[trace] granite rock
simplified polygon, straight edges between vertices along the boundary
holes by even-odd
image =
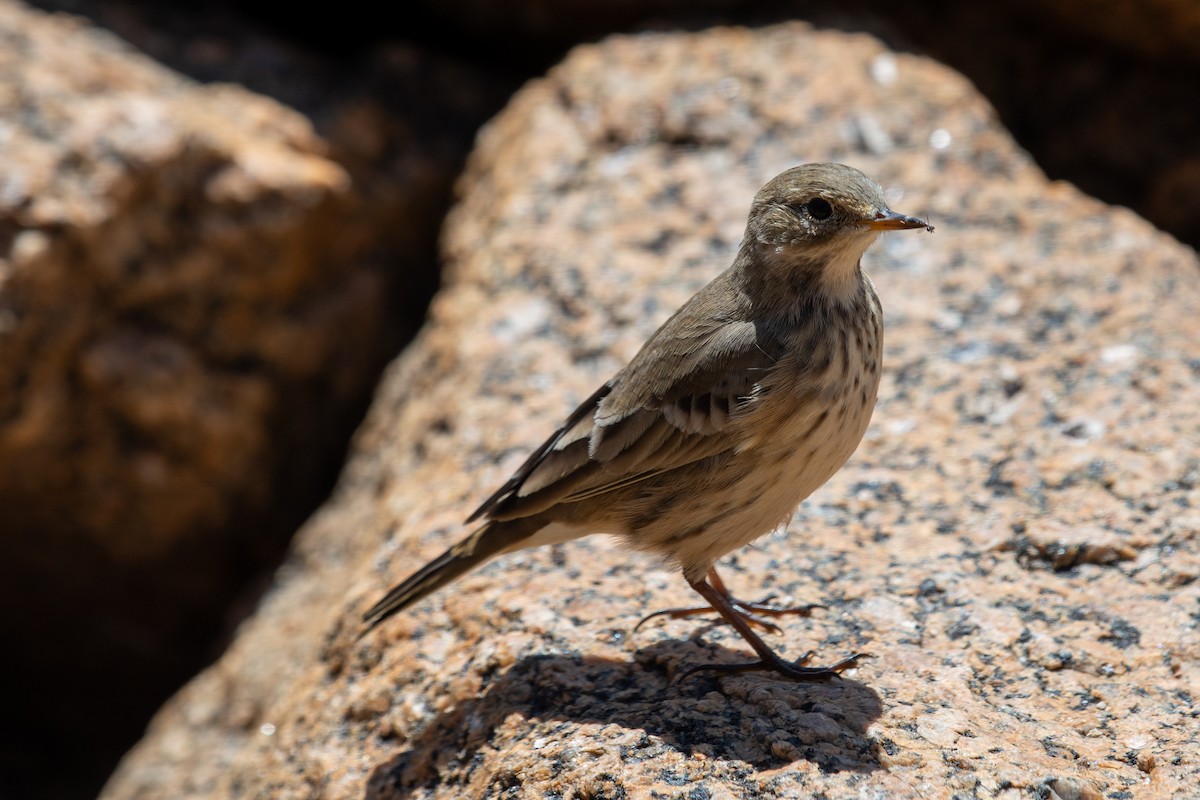
[[[889,51],[872,38],[794,25],[618,37],[577,49],[543,79],[530,83],[481,134],[444,234],[445,284],[418,339],[389,370],[334,498],[302,530],[274,589],[226,653],[167,704],[105,789],[105,799],[187,797],[879,797],[1184,796],[1200,779],[1195,611],[1200,594],[1200,378],[1193,317],[1200,301],[1196,255],[1130,213],[1048,180],[1000,127],[991,108],[963,78],[930,60]],[[885,375],[875,420],[858,454],[779,531],[728,559],[723,571],[736,592],[824,606],[808,618],[787,619],[773,643],[793,657],[813,648],[821,661],[864,650],[875,657],[830,684],[794,685],[764,674],[674,679],[688,663],[741,658],[745,648],[731,631],[690,619],[631,629],[646,611],[693,601],[679,576],[599,538],[505,557],[357,641],[358,615],[390,585],[462,535],[461,519],[676,307],[731,260],[755,189],[782,168],[814,159],[849,162],[878,179],[896,209],[931,216],[937,234],[885,236],[866,258],[888,315]]]
[[[822,26],[874,33],[901,51],[921,51],[961,71],[988,97],[1015,138],[1051,176],[1071,181],[1092,195],[1131,208],[1193,247],[1200,247],[1200,196],[1194,176],[1200,156],[1200,116],[1193,112],[1194,87],[1200,82],[1200,6],[1191,0],[1115,0],[1072,2],[1053,0],[997,0],[987,3],[927,0],[916,7],[883,0],[850,0],[837,4],[781,0],[709,0],[687,3],[665,0],[611,3],[480,0],[422,3],[437,21],[435,31],[453,31],[450,38],[499,62],[541,63],[574,43],[641,26],[664,28],[707,26],[719,21],[761,25],[770,20],[801,18]]]
[[[164,67],[115,36],[75,16],[46,14],[6,0],[0,3],[0,484],[0,608],[6,621],[10,685],[21,687],[7,707],[0,749],[16,753],[7,775],[44,772],[26,748],[77,764],[62,780],[90,773],[92,794],[165,697],[214,654],[213,643],[250,604],[256,572],[277,561],[291,532],[333,482],[332,470],[383,366],[417,326],[436,280],[435,233],[472,134],[487,113],[470,88],[487,84],[402,47],[381,48],[340,75],[260,39],[194,35],[175,50],[208,67],[204,84]],[[266,63],[305,113],[230,83],[234,65],[264,80]],[[332,85],[324,105],[298,95],[319,74]],[[167,52],[171,41],[160,27],[149,48]],[[106,737],[88,743],[96,719],[105,719]],[[131,34],[146,30],[127,14]],[[417,100],[433,88],[437,100]]]
[[[1090,194],[1133,209],[1194,248],[1200,245],[1200,194],[1193,179],[1200,156],[1200,119],[1191,109],[1192,88],[1200,78],[1200,60],[1181,58],[1171,41],[1194,41],[1186,25],[1172,26],[1167,14],[1148,13],[1151,6],[1163,11],[1171,4],[1104,3],[1141,15],[1140,25],[1147,37],[1162,44],[1156,52],[1126,47],[1092,30],[1106,18],[1093,4],[1045,3],[1040,0],[1013,0],[995,7],[947,2],[927,19],[897,21],[911,41],[934,57],[963,71],[995,105],[1005,125],[1050,175],[1070,180]]]

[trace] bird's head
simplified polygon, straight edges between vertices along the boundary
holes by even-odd
[[[840,292],[857,271],[859,259],[877,236],[884,231],[924,228],[934,230],[925,220],[897,213],[889,209],[880,186],[858,170],[841,164],[813,163],[792,168],[776,176],[759,191],[753,202],[748,222],[746,242],[756,245],[762,262],[771,267],[822,273],[817,281]]]
[[[770,246],[810,245],[819,249],[822,244],[839,239],[868,237],[863,249],[875,235],[883,231],[923,228],[932,229],[925,220],[900,214],[889,209],[880,186],[858,170],[841,164],[813,163],[792,168],[775,177],[759,191],[753,202],[749,219],[749,232],[757,242]]]

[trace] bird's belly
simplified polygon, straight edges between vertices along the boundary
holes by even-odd
[[[873,410],[876,392],[872,389],[866,396],[829,398],[818,411],[791,410],[773,425],[759,429],[771,432],[721,462],[700,466],[676,477],[697,487],[685,501],[668,503],[661,514],[630,532],[629,540],[639,547],[664,554],[680,564],[689,575],[703,574],[714,561],[786,522],[800,502],[824,484],[850,457],[863,437]],[[668,490],[670,484],[665,479],[660,489]]]

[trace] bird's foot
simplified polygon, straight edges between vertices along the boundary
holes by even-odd
[[[843,671],[857,666],[860,660],[871,656],[865,653],[857,653],[839,661],[832,665],[815,667],[806,665],[816,653],[810,651],[794,661],[789,661],[777,656],[752,662],[729,664],[703,664],[690,667],[678,676],[676,680],[683,680],[694,674],[701,672],[736,673],[755,671],[772,671],[792,680],[808,682],[826,681],[838,676]]]
[[[763,630],[778,634],[782,632],[778,625],[763,617],[778,617],[791,614],[809,617],[814,609],[826,607],[820,604],[811,604],[799,606],[776,606],[769,603],[775,596],[770,595],[760,601],[752,602],[729,598],[729,603],[742,618]],[[697,615],[715,612],[711,605],[694,607],[665,609],[654,612],[642,618],[633,629],[635,633],[649,620],[660,617],[666,617],[670,619],[682,619]]]

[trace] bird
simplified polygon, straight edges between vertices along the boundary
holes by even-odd
[[[363,615],[362,637],[380,623],[494,557],[527,548],[569,541],[593,533],[615,534],[632,550],[650,553],[675,566],[707,606],[658,612],[677,617],[715,611],[754,651],[758,660],[733,664],[700,664],[686,672],[767,670],[798,681],[826,680],[857,664],[864,654],[854,654],[829,666],[811,666],[812,651],[792,661],[778,655],[753,629],[779,630],[766,616],[808,610],[741,601],[733,597],[714,567],[718,559],[786,523],[800,503],[842,468],[862,440],[875,407],[882,368],[883,314],[878,296],[860,258],[883,232],[934,227],[925,220],[891,211],[880,186],[854,167],[831,163],[808,163],[788,169],[766,183],[752,200],[745,233],[733,262],[661,325],[625,367],[592,393],[465,522],[478,525],[467,536],[393,588]]]

